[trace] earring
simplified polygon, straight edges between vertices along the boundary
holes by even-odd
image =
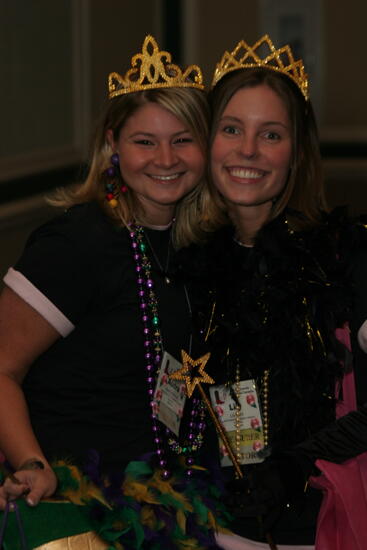
[[[121,178],[119,165],[119,157],[118,153],[113,153],[110,159],[112,165],[104,171],[104,175],[111,180],[105,184],[106,192],[105,197],[109,204],[110,208],[116,208],[118,204],[118,200],[119,192],[126,193],[128,189],[126,185],[122,185],[119,190],[116,183],[116,179],[120,177]]]

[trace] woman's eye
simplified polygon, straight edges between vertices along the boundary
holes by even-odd
[[[135,140],[135,143],[141,145],[147,145],[145,146],[153,145],[152,141],[145,139],[141,139],[139,140]]]
[[[186,137],[182,137],[178,138],[173,142],[176,144],[192,143],[193,142],[193,138],[188,136]]]
[[[235,127],[231,126],[224,126],[222,130],[224,133],[232,135],[236,135],[239,134],[239,130]]]
[[[275,141],[280,139],[280,135],[276,132],[270,131],[265,133],[265,137],[270,140]]]

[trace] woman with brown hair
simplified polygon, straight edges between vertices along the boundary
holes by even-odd
[[[228,447],[221,443],[223,472],[227,480],[229,506],[235,518],[230,527],[240,537],[218,536],[225,548],[257,549],[262,548],[296,549],[314,548],[317,519],[323,494],[308,483],[316,458],[343,461],[349,454],[326,444],[310,449],[305,442],[334,420],[343,394],[334,390],[350,365],[349,352],[337,336],[344,332],[352,310],[352,295],[349,267],[364,228],[351,227],[338,213],[327,213],[317,130],[308,90],[308,80],[301,60],[295,60],[289,46],[276,49],[267,35],[251,46],[242,40],[232,52],[225,52],[216,69],[209,98],[212,111],[211,149],[209,186],[202,197],[206,225],[217,228],[195,262],[190,255],[189,270],[202,283],[195,300],[196,317],[211,354],[207,370],[218,386],[212,390],[213,407],[217,408],[220,397],[221,419],[234,455],[235,468],[228,457]]]

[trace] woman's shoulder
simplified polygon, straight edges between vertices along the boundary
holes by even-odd
[[[13,269],[18,272],[63,312],[68,312],[67,318],[74,319],[76,308],[83,302],[83,297],[87,300],[98,291],[101,297],[105,289],[110,289],[121,277],[121,271],[126,264],[126,258],[130,257],[130,249],[127,245],[128,232],[115,227],[95,203],[76,205],[42,225],[31,234],[20,257],[15,264]]]
[[[277,234],[275,225],[278,224],[280,219],[284,219],[283,230],[283,236],[297,246],[302,246],[311,253],[324,254],[329,252],[336,255],[341,261],[363,250],[367,250],[367,215],[354,216],[350,214],[347,206],[343,205],[335,208],[327,212],[321,212],[318,220],[308,221],[303,217],[302,213],[289,209],[291,218],[290,224],[287,210],[284,216],[280,216],[270,224],[266,229],[268,234],[270,229],[273,236]]]
[[[350,215],[346,206],[342,206],[334,209],[329,213],[324,215],[323,226],[323,233],[326,233],[330,239],[336,242],[337,251],[339,259],[347,264],[354,261],[355,258],[361,256],[366,258],[367,250],[367,214],[361,214],[357,216]]]
[[[77,204],[69,208],[57,213],[54,217],[38,228],[37,231],[44,232],[48,231],[53,232],[70,232],[79,231],[84,233],[90,230],[97,230],[108,225],[112,224],[97,202],[88,202],[86,203]]]
[[[366,256],[367,252],[367,214],[362,214],[358,216],[351,218],[344,228],[342,235],[341,233],[342,243],[346,252],[349,251],[352,256],[357,255],[361,255]]]
[[[110,240],[117,237],[121,237],[121,228],[116,227],[112,221],[95,201],[76,205],[60,213],[35,230],[30,236],[28,242],[28,246],[34,242],[47,239],[48,241],[61,239],[74,247],[82,250],[103,248],[106,239]]]

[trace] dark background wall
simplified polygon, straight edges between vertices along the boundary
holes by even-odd
[[[31,229],[55,213],[45,205],[44,196],[55,187],[82,179],[95,119],[106,96],[106,78],[110,71],[126,72],[129,58],[140,49],[144,36],[150,32],[156,37],[161,47],[172,51],[176,60],[184,64],[199,63],[209,84],[214,65],[226,49],[231,50],[242,37],[251,45],[267,31],[278,46],[288,39],[301,49],[312,83],[311,93],[318,117],[328,196],[331,204],[348,204],[353,214],[367,211],[367,110],[366,103],[367,75],[364,42],[367,8],[366,0],[350,0],[347,6],[343,0],[233,0],[229,3],[222,0],[59,0],[1,0],[0,12],[0,66],[2,77],[0,92],[0,112],[2,122],[0,136],[0,278],[18,256]]]

